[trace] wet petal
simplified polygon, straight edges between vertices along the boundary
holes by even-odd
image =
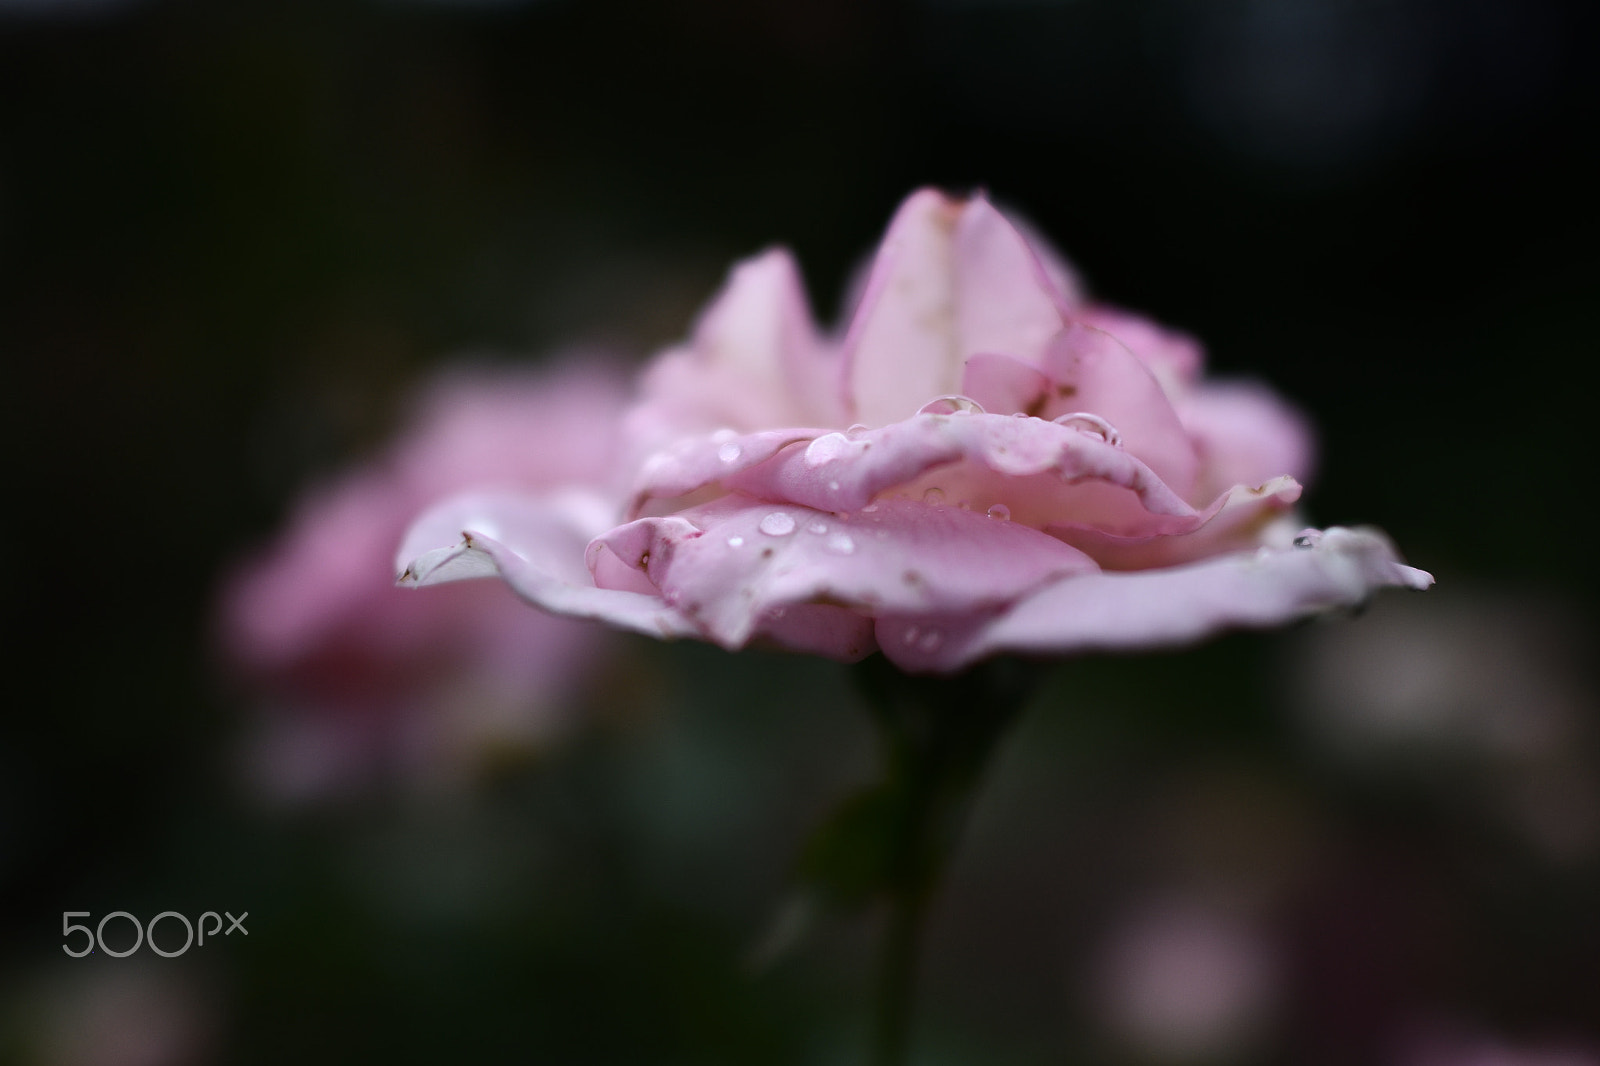
[[[974,610],[1009,601],[1052,577],[1096,568],[1080,551],[1033,529],[955,508],[889,499],[845,520],[831,513],[792,504],[773,504],[735,495],[671,517],[642,519],[606,534],[597,541],[625,563],[647,574],[665,601],[702,626],[713,639],[729,648],[742,647],[773,610],[817,603],[849,608],[867,615],[881,612],[938,614]]]
[[[399,554],[399,585],[416,587],[498,575],[521,597],[555,614],[598,620],[655,637],[697,635],[694,626],[656,597],[635,591],[596,588],[583,562],[585,546],[595,533],[596,512],[584,500],[570,496],[542,498],[470,493],[444,502],[423,515],[408,532]]]
[[[1057,387],[1040,416],[1051,419],[1076,411],[1093,413],[1117,428],[1128,451],[1145,462],[1172,490],[1187,498],[1194,485],[1198,467],[1194,447],[1160,384],[1148,368],[1125,346],[1109,334],[1087,326],[1073,325],[1058,334],[1046,351],[1041,368]]]
[[[1085,551],[1107,570],[1131,570],[1178,565],[1225,552],[1240,550],[1265,543],[1264,534],[1268,527],[1287,518],[1303,489],[1292,477],[1279,477],[1255,486],[1236,485],[1219,496],[1201,513],[1200,522],[1194,529],[1175,534],[1128,537],[1112,535],[1096,529],[1061,525],[1047,526],[1048,532]]]
[[[742,435],[726,430],[684,439],[647,457],[640,468],[629,513],[637,516],[653,500],[670,500],[689,495],[702,488],[731,478],[739,472],[767,461],[789,444],[809,441],[826,434],[826,430],[797,428],[770,430]]]
[[[996,653],[1059,655],[1095,650],[1137,649],[1187,644],[1225,629],[1271,627],[1317,612],[1356,606],[1381,587],[1428,588],[1432,575],[1400,563],[1390,542],[1377,530],[1333,528],[1301,539],[1310,546],[1231,554],[1184,566],[1146,571],[1076,575],[1052,582],[1008,609],[986,617],[956,616],[943,620],[893,618],[880,621],[878,635],[885,654],[904,669],[917,672],[949,672]],[[932,650],[902,637],[910,625],[939,626],[942,638]]]
[[[1073,523],[1125,536],[1188,531],[1199,525],[1201,514],[1170,489],[1143,462],[1084,428],[995,414],[918,415],[882,429],[820,436],[807,444],[789,446],[767,462],[748,468],[725,480],[726,487],[762,499],[785,500],[828,511],[857,511],[882,494],[907,495],[919,501],[926,496],[983,511],[998,503],[1009,507],[1015,521],[1040,528],[1052,523]]]

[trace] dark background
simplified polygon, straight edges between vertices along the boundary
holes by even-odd
[[[1547,0],[940,0],[887,4],[657,0],[633,2],[19,3],[0,3],[0,349],[5,358],[7,706],[0,737],[0,1055],[47,1062],[52,1012],[87,970],[56,954],[60,911],[250,909],[251,939],[179,962],[200,1060],[831,1062],[858,1038],[870,926],[841,922],[759,977],[741,962],[781,895],[786,861],[830,798],[869,771],[869,736],[832,664],[677,647],[633,647],[656,709],[642,721],[611,707],[569,752],[495,784],[464,813],[384,796],[329,813],[266,816],[238,797],[225,757],[240,709],[211,652],[210,619],[219,568],[278,526],[301,486],[378,445],[420,371],[462,351],[538,356],[574,342],[601,342],[638,358],[681,335],[732,259],[778,241],[796,250],[823,319],[900,198],[915,185],[984,189],[1025,213],[1080,266],[1097,293],[1203,337],[1215,369],[1267,378],[1319,423],[1323,461],[1307,507],[1317,524],[1378,522],[1438,581],[1439,611],[1463,590],[1491,588],[1559,605],[1566,638],[1589,639],[1597,573],[1587,509],[1599,290],[1593,13]],[[1410,1011],[1432,1012],[1517,1039],[1600,1041],[1600,879],[1595,851],[1550,864],[1450,798],[1478,788],[1477,769],[1428,764],[1381,775],[1327,771],[1276,708],[1288,637],[1233,636],[1197,652],[1067,665],[1003,760],[973,841],[930,955],[928,1042],[944,1062],[1116,1061],[1075,975],[1105,902],[1150,872],[1133,843],[1154,799],[1185,810],[1197,775],[1306,816],[1345,858],[1325,894],[1379,900],[1391,926],[1443,912],[1441,933],[1340,966],[1291,929],[1288,1004],[1252,1061],[1371,1061]],[[466,889],[407,892],[407,876],[458,861]]]

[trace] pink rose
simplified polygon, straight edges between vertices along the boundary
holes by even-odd
[[[250,756],[255,775],[270,794],[291,798],[351,785],[382,768],[435,774],[473,756],[486,742],[538,740],[560,721],[598,647],[595,628],[529,610],[513,596],[490,584],[462,585],[441,596],[411,596],[392,586],[392,551],[417,511],[442,495],[475,488],[523,493],[546,511],[550,534],[577,560],[590,538],[616,523],[623,495],[615,479],[616,426],[625,402],[624,384],[608,370],[575,363],[551,371],[458,371],[432,383],[403,434],[378,458],[307,495],[280,538],[239,568],[225,586],[219,629],[225,654],[265,712]]]
[[[1196,343],[1131,315],[1085,301],[1070,270],[981,197],[961,201],[927,189],[910,196],[889,226],[843,339],[828,340],[813,325],[789,255],[775,250],[739,265],[684,347],[663,354],[645,374],[645,397],[626,419],[636,473],[628,521],[590,543],[581,576],[542,531],[543,509],[513,496],[478,496],[441,503],[416,523],[401,550],[402,583],[424,584],[498,573],[527,600],[558,613],[597,618],[652,635],[701,637],[733,649],[757,642],[853,661],[879,650],[908,672],[952,672],[995,652],[1045,654],[1182,644],[1230,626],[1271,626],[1313,611],[1358,603],[1382,585],[1428,587],[1432,577],[1401,564],[1382,533],[1356,528],[1296,533],[1291,514],[1312,456],[1304,421],[1260,385],[1203,383]]]

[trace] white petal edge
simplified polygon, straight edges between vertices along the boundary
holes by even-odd
[[[399,554],[397,585],[418,588],[452,581],[500,577],[525,601],[557,615],[599,621],[657,638],[703,635],[691,621],[656,597],[633,591],[596,588],[583,562],[587,541],[607,527],[615,509],[595,495],[566,493],[542,497],[474,493],[445,500],[420,517],[405,537]]]
[[[908,673],[952,673],[991,655],[1005,653],[1061,655],[1093,651],[1130,651],[1187,645],[1225,630],[1270,627],[1318,613],[1357,606],[1383,586],[1423,590],[1434,584],[1432,574],[1400,563],[1388,538],[1377,529],[1330,527],[1310,546],[1236,553],[1182,566],[1130,572],[1105,572],[1070,576],[1041,587],[1038,592],[987,618],[880,619],[876,633],[886,655]],[[941,635],[937,642],[915,639],[933,629]]]

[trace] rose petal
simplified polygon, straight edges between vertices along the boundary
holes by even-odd
[[[856,511],[886,492],[920,498],[934,492],[949,504],[966,503],[981,511],[998,504],[1009,508],[1013,520],[1036,527],[1068,520],[1123,536],[1185,532],[1198,526],[1202,516],[1138,459],[1085,430],[1036,419],[987,414],[919,415],[877,430],[822,435],[803,447],[793,444],[768,461],[746,469],[724,480],[725,487],[762,499],[785,500],[828,511]]]
[[[635,591],[596,588],[583,565],[585,546],[597,529],[582,505],[572,499],[470,494],[445,501],[422,516],[407,534],[401,550],[399,584],[414,587],[499,575],[524,599],[555,614],[598,620],[656,637],[698,635],[696,627],[658,598]]]
[[[632,516],[641,514],[650,500],[668,500],[686,496],[705,486],[730,478],[741,471],[767,461],[789,444],[809,441],[825,434],[826,430],[798,428],[771,430],[739,436],[730,430],[685,439],[646,458],[640,469],[628,513]]]
[[[1041,417],[1053,419],[1071,412],[1088,412],[1103,418],[1118,430],[1128,451],[1145,462],[1174,491],[1187,499],[1194,486],[1198,467],[1194,446],[1162,388],[1150,370],[1123,344],[1101,330],[1076,324],[1061,331],[1047,347],[1040,367],[1056,386],[1056,395],[1048,399]]]
[[[979,403],[987,412],[999,414],[1024,413],[1035,416],[1043,411],[1046,394],[1052,386],[1050,379],[1033,365],[1008,354],[981,352],[968,358],[964,364],[961,393]]]
[[[1129,349],[1154,375],[1169,397],[1176,397],[1192,386],[1200,374],[1204,361],[1204,350],[1196,339],[1182,332],[1170,329],[1138,314],[1102,304],[1090,304],[1077,310],[1074,317],[1082,324],[1108,333]]]
[[[906,417],[929,398],[953,392],[958,383],[962,358],[957,336],[953,232],[963,207],[935,190],[921,190],[907,199],[896,213],[882,241],[843,346],[844,387],[855,418],[876,426]]]
[[[885,617],[878,622],[878,638],[887,657],[910,672],[953,672],[983,657],[1003,652],[1058,655],[1094,650],[1137,649],[1187,644],[1223,629],[1271,627],[1314,612],[1358,605],[1380,587],[1428,588],[1432,575],[1401,564],[1388,540],[1376,530],[1335,528],[1301,538],[1311,546],[1231,554],[1180,567],[1133,572],[1077,574],[1050,583],[1009,609],[986,617],[953,615],[944,619]],[[905,638],[911,628],[940,634],[937,642]]]
[[[1289,475],[1303,482],[1312,475],[1314,463],[1313,435],[1305,418],[1265,386],[1250,382],[1205,383],[1182,398],[1177,405],[1178,412],[1195,445],[1200,462],[1200,473],[1195,493],[1208,495],[1237,484],[1254,485],[1279,475]]]
[[[876,426],[905,417],[929,398],[954,392],[965,358],[979,352],[996,352],[1034,362],[1067,320],[1071,295],[1057,287],[1052,269],[1015,226],[980,196],[961,203],[929,189],[909,197],[895,216],[882,243],[844,344],[846,387],[856,417]]]
[[[1121,538],[1095,529],[1053,524],[1046,531],[1088,553],[1103,569],[1130,570],[1179,565],[1205,557],[1264,544],[1262,531],[1288,514],[1301,495],[1303,487],[1291,477],[1279,477],[1253,487],[1238,484],[1222,494],[1202,512],[1200,524],[1192,530],[1176,534]]]
[[[1002,353],[1033,362],[1067,321],[1066,302],[1050,280],[1043,263],[1019,231],[981,195],[967,202],[954,231],[955,325],[961,356],[982,352]]]
[[[779,505],[735,496],[670,517],[641,519],[604,535],[597,540],[625,563],[647,573],[664,598],[726,648],[742,647],[773,610],[811,602],[849,607],[865,613],[936,614],[972,610],[1003,603],[1058,575],[1096,569],[1083,553],[1034,529],[949,507],[931,506],[906,500],[887,500],[845,521],[830,513],[790,504]]]
[[[775,249],[739,263],[697,324],[689,344],[660,356],[645,374],[643,402],[628,415],[627,435],[636,453],[667,446],[686,434],[703,433],[724,426],[742,430],[812,423],[836,424],[844,414],[837,392],[838,361],[817,336],[797,268],[787,250]]]

